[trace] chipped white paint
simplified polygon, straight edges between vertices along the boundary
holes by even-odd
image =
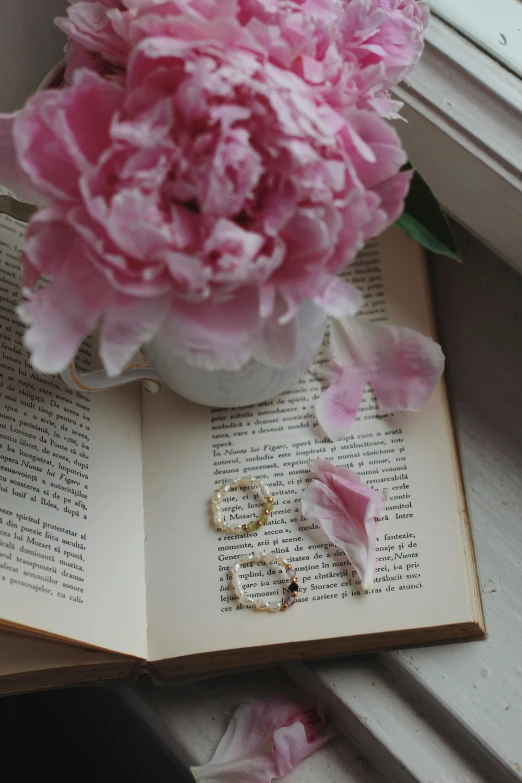
[[[522,780],[522,491],[522,278],[459,229],[457,236],[465,261],[462,266],[443,259],[434,264],[434,287],[443,343],[448,357],[451,399],[454,405],[475,540],[489,637],[486,641],[385,653],[378,655],[287,667],[286,680],[276,668],[233,677],[199,680],[176,687],[123,690],[124,699],[180,761],[185,770],[190,764],[206,762],[211,756],[235,706],[246,697],[289,689],[289,677],[295,680],[302,693],[314,692],[328,705],[348,739],[340,739],[303,763],[287,779],[287,783],[511,783]]]
[[[489,593],[496,592],[500,588],[499,587],[496,582],[490,579],[486,584],[482,586],[482,592],[485,593]]]

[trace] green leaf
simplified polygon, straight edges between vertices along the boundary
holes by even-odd
[[[430,251],[461,261],[448,220],[431,190],[416,170],[413,176],[403,212],[395,224],[406,236],[419,243]],[[405,168],[412,168],[408,164]]]

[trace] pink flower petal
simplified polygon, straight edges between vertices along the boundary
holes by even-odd
[[[128,255],[144,262],[165,246],[170,238],[169,226],[164,221],[155,201],[137,189],[122,189],[113,197],[106,215],[106,232],[118,248]]]
[[[42,195],[33,185],[30,179],[18,162],[14,137],[14,128],[18,113],[0,115],[0,185],[12,191],[15,195],[32,203],[39,204],[45,203],[45,199]]]
[[[347,315],[355,315],[362,306],[364,300],[357,288],[337,277],[333,277],[326,288],[320,295],[313,297],[314,303],[323,308],[328,315],[338,318]]]
[[[111,136],[113,140],[129,144],[130,146],[157,149],[167,139],[173,120],[173,113],[172,100],[159,100],[136,117],[131,120],[122,120],[117,114],[114,118],[111,127]]]
[[[373,160],[367,160],[363,159],[357,162],[357,174],[366,188],[373,188],[381,182],[396,174],[407,159],[406,152],[402,149],[397,132],[380,118],[367,111],[358,111],[350,113],[350,120],[351,126],[370,148],[373,154]]]
[[[82,341],[92,332],[106,305],[109,294],[103,276],[92,268],[86,258],[82,256],[82,247],[76,236],[71,240],[70,251],[67,261],[62,258],[60,273],[53,281],[37,292],[28,294],[28,300],[18,307],[18,314],[22,322],[28,327],[25,337],[25,345],[30,352],[33,366],[38,372],[49,373],[62,372],[73,359]],[[26,252],[31,252],[30,245]]]
[[[23,110],[19,112],[15,123],[14,132],[17,156],[21,166],[34,185],[46,195],[63,200],[72,199],[77,195],[79,173],[78,168],[67,153],[62,138],[56,136],[43,120],[40,110],[45,95],[41,93],[33,97]]]
[[[324,722],[314,709],[305,709],[297,703],[284,699],[277,699],[272,701],[252,701],[240,706],[234,715],[210,762],[204,766],[192,767],[191,771],[196,781],[212,783],[267,783],[285,776],[298,764],[332,739],[334,735],[325,730]]]
[[[241,211],[246,200],[252,197],[255,188],[263,172],[263,167],[260,155],[253,149],[250,143],[249,133],[243,128],[234,128],[221,138],[216,150],[204,187],[202,200],[203,210],[210,215],[226,217],[232,217]]]
[[[107,286],[104,277],[93,265],[80,236],[66,221],[66,216],[58,203],[37,213],[33,218],[26,234],[25,251],[21,259],[26,269],[24,293],[28,299],[18,307],[18,312],[23,323],[29,327],[25,337],[25,343],[32,355],[32,363],[38,371],[46,373],[60,372],[71,362],[84,338],[90,334],[114,295]],[[36,284],[40,276],[51,277],[52,281],[43,288],[33,293],[26,288]]]
[[[260,309],[259,313],[261,318],[268,318],[274,311],[276,299],[276,291],[271,285],[265,285],[260,288]]]
[[[360,191],[353,189],[351,193],[350,202],[341,213],[341,227],[337,236],[335,249],[328,263],[328,270],[337,273],[352,261],[358,251],[362,249],[367,239],[380,233],[385,227],[385,223],[377,213],[377,209],[379,205],[379,197],[371,191]]]
[[[327,734],[322,731],[324,726],[323,721],[315,710],[301,710],[289,718],[286,726],[277,730],[274,735],[274,751],[276,764],[277,778],[285,777],[302,761],[317,751],[333,738],[333,734]]]
[[[19,163],[34,185],[44,193],[59,199],[76,200],[79,196],[78,182],[81,174],[96,164],[101,153],[109,142],[109,131],[113,115],[120,108],[123,98],[123,91],[118,86],[103,79],[93,72],[81,71],[76,78],[74,88],[58,90],[47,90],[35,95],[15,117],[13,136]]]
[[[444,367],[444,357],[439,345],[430,338],[405,327],[372,323],[359,318],[347,318],[332,321],[330,340],[332,363],[321,374],[332,382],[328,389],[321,395],[316,404],[316,413],[319,423],[330,439],[335,440],[347,435],[355,419],[364,388],[368,382],[372,385],[381,413],[401,411],[417,411],[426,402],[442,374]]]
[[[376,515],[380,514],[382,500],[385,496],[364,483],[355,471],[341,466],[337,466],[325,460],[315,460],[310,467],[316,479],[324,484],[338,495],[343,505],[350,507],[353,513],[364,516],[368,500],[374,504],[376,509]]]
[[[393,325],[372,323],[359,318],[346,318],[332,323],[331,348],[334,359],[344,370],[346,374],[351,373],[372,385],[381,413],[419,410],[427,400],[441,376],[444,368],[444,357],[440,346],[430,338],[408,328]]]
[[[259,334],[254,342],[253,351],[253,358],[262,363],[272,366],[282,367],[294,364],[297,358],[298,336],[299,332],[297,316],[288,321],[280,322],[280,316],[286,309],[284,301],[279,299],[271,316],[264,321]]]
[[[253,287],[238,288],[226,301],[205,300],[198,303],[176,298],[172,301],[169,313],[160,332],[162,339],[168,341],[170,348],[183,357],[194,366],[209,370],[222,369],[232,371],[240,369],[250,360],[252,353],[252,334],[258,328],[259,316],[259,295]]]
[[[215,271],[215,278],[221,282],[232,282],[239,283],[248,281],[248,275],[252,273],[252,265],[264,245],[264,236],[252,231],[246,231],[231,221],[221,217],[215,224],[213,231],[205,242],[204,249]]]
[[[366,383],[357,373],[341,372],[341,377],[336,380],[324,391],[316,402],[315,411],[319,424],[330,440],[337,440],[346,436],[349,432],[357,415]]]
[[[25,237],[24,253],[21,259],[24,264],[28,264],[37,276],[30,284],[24,279],[24,286],[33,285],[40,276],[51,277],[60,273],[62,257],[69,260],[77,243],[72,228],[68,226],[62,210],[58,204],[53,204],[37,212],[32,218]]]
[[[69,85],[73,82],[76,72],[84,69],[91,70],[102,75],[111,69],[109,64],[104,61],[101,56],[87,50],[80,44],[69,38],[65,51],[65,67],[64,82]]]
[[[404,201],[408,192],[412,176],[414,171],[402,171],[375,186],[372,191],[380,198],[379,209],[385,213],[386,217],[386,224],[388,225],[396,221],[401,214],[404,208]]]
[[[128,47],[122,39],[115,33],[107,13],[99,2],[82,1],[75,2],[67,9],[67,18],[58,18],[55,23],[66,35],[84,46],[87,50],[98,52],[113,64],[121,66],[125,65],[128,52]]]
[[[81,71],[74,78],[74,89],[47,92],[46,100],[40,108],[42,117],[58,138],[62,137],[70,156],[79,168],[84,169],[90,165],[96,165],[101,155],[110,143],[110,131],[114,116],[118,114],[123,105],[124,92],[121,86],[91,71]]]
[[[355,473],[347,469],[337,467],[326,461],[317,461],[310,465],[314,478],[304,491],[302,502],[303,512],[306,517],[320,526],[331,542],[346,552],[361,579],[363,589],[371,589],[375,567],[375,547],[376,541],[375,518],[380,515],[386,501],[386,494],[375,490],[363,484]]]
[[[129,297],[118,295],[104,313],[100,345],[100,356],[109,377],[116,377],[130,360],[137,350],[152,339],[166,316],[169,304],[169,298],[165,296],[161,298],[148,299]]]

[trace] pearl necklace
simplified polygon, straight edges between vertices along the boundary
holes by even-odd
[[[246,476],[223,483],[219,489],[213,493],[211,500],[212,511],[214,524],[219,530],[232,533],[251,532],[265,525],[274,506],[274,500],[265,484],[261,481],[256,480],[252,476],[246,475]],[[257,492],[264,500],[264,505],[257,519],[245,524],[231,524],[224,522],[221,504],[222,501],[231,489],[240,488],[254,487]]]
[[[281,555],[260,551],[237,561],[231,566],[230,570],[232,585],[238,599],[242,605],[260,611],[277,612],[286,610],[296,603],[299,588],[297,583],[296,572],[292,565]],[[280,601],[267,601],[262,598],[248,595],[243,588],[239,574],[241,565],[255,564],[276,565],[285,570],[289,581],[288,591],[289,595]]]

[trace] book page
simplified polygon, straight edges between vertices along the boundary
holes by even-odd
[[[129,388],[90,395],[84,390],[70,391],[58,377],[40,375],[33,370],[23,343],[23,330],[14,311],[20,296],[21,267],[18,260],[22,247],[25,226],[7,216],[0,216],[0,619],[115,651],[140,656],[145,654],[145,609],[142,478],[139,388]],[[76,366],[81,370],[90,369],[91,349],[89,340],[80,349]]]
[[[247,408],[215,411],[186,402],[166,390],[144,402],[144,450],[149,643],[149,660],[213,651],[448,625],[471,621],[473,613],[458,471],[444,391],[441,383],[421,412],[380,416],[370,387],[366,391],[350,435],[332,444],[319,429],[313,406],[323,386],[310,372],[296,386],[274,400]],[[347,555],[329,542],[317,527],[302,516],[300,499],[309,474],[308,464],[317,457],[354,469],[367,484],[390,491],[389,502],[378,526],[377,563],[372,592],[365,593]],[[349,277],[365,294],[365,317],[405,325],[430,335],[432,328],[423,252],[394,229],[367,246],[349,270]],[[231,590],[228,568],[240,557],[261,549],[282,554],[296,566],[300,586],[299,601],[292,609],[274,615],[242,608]],[[209,501],[212,492],[224,481],[247,473],[266,482],[276,501],[268,524],[257,532],[237,535],[218,533],[210,522]],[[283,580],[256,566],[245,573],[251,594],[269,601],[281,598]],[[249,493],[234,491],[222,505],[226,520],[249,522],[261,509]]]

